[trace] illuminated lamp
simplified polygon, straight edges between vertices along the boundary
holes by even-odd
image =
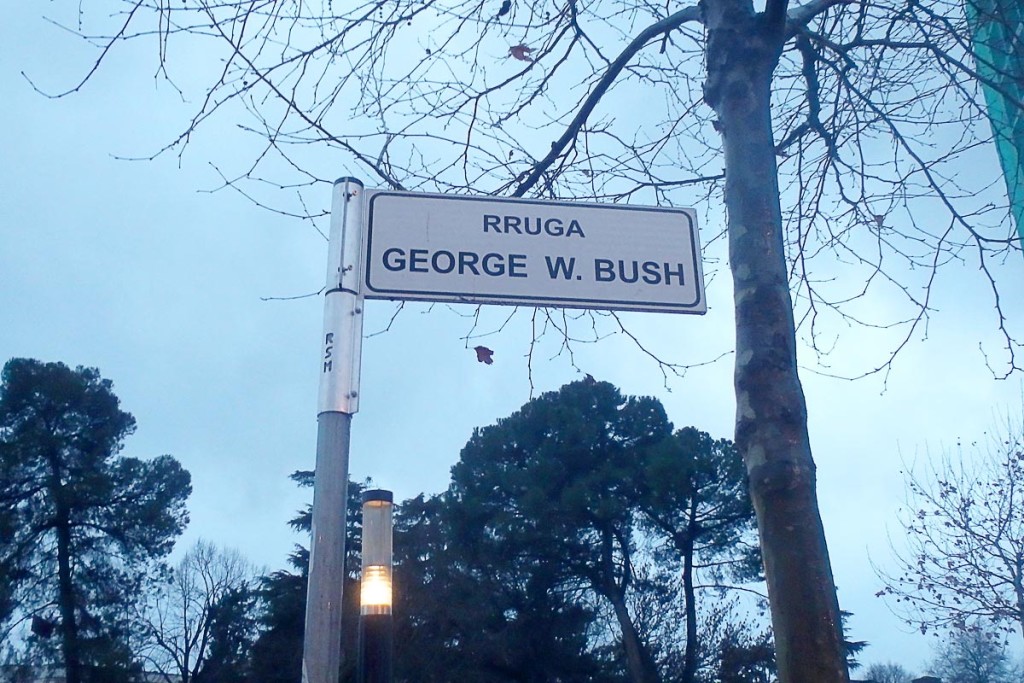
[[[393,496],[391,491],[376,489],[362,492],[362,564],[360,588],[359,652],[359,683],[391,683],[393,676],[393,633],[392,610],[393,593],[392,576]]]

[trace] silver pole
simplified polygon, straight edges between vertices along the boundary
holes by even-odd
[[[352,415],[357,411],[363,315],[359,256],[362,227],[363,184],[355,178],[342,178],[335,183],[333,191],[324,316],[324,329],[318,409],[318,431],[314,486],[311,547],[305,622],[302,681],[306,683],[338,683],[342,659],[342,618],[348,466]]]

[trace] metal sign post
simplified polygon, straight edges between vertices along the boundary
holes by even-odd
[[[362,227],[363,184],[354,178],[342,178],[335,183],[333,190],[322,347],[311,545],[305,623],[302,679],[304,683],[338,683],[342,657],[342,617],[348,472],[351,420],[358,407],[359,376],[363,319],[363,302],[359,284],[360,278],[359,258]]]

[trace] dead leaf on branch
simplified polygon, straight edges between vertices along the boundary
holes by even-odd
[[[477,361],[489,365],[493,363],[493,357],[494,351],[484,346],[473,347],[477,357]]]
[[[534,49],[524,44],[520,44],[511,47],[509,51],[511,56],[516,59],[521,61],[530,62],[534,61],[530,55]]]

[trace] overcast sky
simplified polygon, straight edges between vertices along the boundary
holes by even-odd
[[[265,211],[230,191],[206,193],[219,183],[208,161],[246,157],[245,142],[228,127],[203,131],[180,159],[172,154],[148,162],[115,159],[150,155],[177,135],[188,107],[153,79],[153,60],[122,52],[79,93],[56,101],[35,93],[21,73],[26,71],[41,88],[55,91],[71,86],[87,67],[89,54],[67,34],[40,19],[37,2],[9,3],[0,32],[0,362],[20,356],[98,367],[139,424],[125,451],[141,458],[170,452],[192,473],[191,523],[179,549],[201,538],[237,548],[257,564],[276,570],[298,538],[285,523],[310,497],[286,478],[295,469],[313,469],[322,299],[264,300],[313,292],[322,286],[327,243],[310,225]],[[849,382],[803,372],[814,454],[819,468],[819,496],[842,608],[853,612],[852,636],[871,642],[864,661],[898,661],[914,671],[929,655],[929,642],[901,625],[875,593],[882,587],[870,564],[889,561],[889,536],[898,541],[904,465],[979,437],[1000,413],[1021,411],[1022,379],[996,380],[980,347],[998,357],[999,343],[986,293],[976,280],[974,266],[953,264],[963,272],[946,279],[932,298],[939,313],[899,358],[890,375]],[[527,372],[528,314],[519,316],[503,333],[467,342],[468,312],[419,304],[406,308],[387,332],[364,341],[360,411],[353,421],[351,475],[394,490],[398,500],[447,488],[449,470],[472,430],[511,413],[537,393],[582,377],[552,338],[540,345]],[[718,437],[731,437],[734,409],[731,374],[732,316],[727,276],[711,280],[707,316],[632,314],[625,316],[637,337],[667,359],[694,362],[725,356],[664,385],[659,369],[622,336],[575,348],[577,367],[630,393],[657,396],[677,426],[693,425]],[[883,360],[887,349],[855,329],[836,330],[840,342],[832,360],[841,367],[868,367]],[[1002,270],[1003,305],[1017,331],[1023,318],[1024,263],[1010,263]],[[386,327],[394,305],[372,301],[367,308],[366,333]],[[479,342],[495,350],[493,366],[480,365],[470,349]],[[717,233],[724,216],[712,214],[701,231]],[[323,186],[322,206],[329,205],[330,187]],[[502,320],[509,310],[500,308],[489,320]],[[359,169],[338,168],[338,177]]]

